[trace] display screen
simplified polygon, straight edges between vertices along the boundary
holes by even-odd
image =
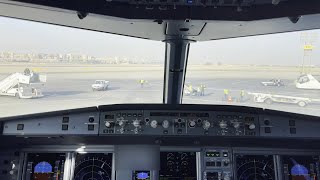
[[[197,180],[196,159],[196,153],[194,152],[161,152],[160,155],[160,176],[159,180]]]
[[[65,154],[63,153],[30,153],[32,154],[28,154],[27,161],[27,166],[26,171],[25,180],[63,180],[63,175],[65,159]]]
[[[77,154],[75,168],[74,176],[74,180],[111,180],[112,178],[112,153],[92,153],[88,154]]]
[[[319,160],[319,156],[283,156],[282,159],[284,180],[319,180],[320,178],[319,165],[320,161]]]
[[[275,178],[275,174],[273,156],[271,155],[236,155],[236,172],[237,180],[274,180]]]
[[[133,174],[133,180],[150,180],[150,171],[134,171]]]

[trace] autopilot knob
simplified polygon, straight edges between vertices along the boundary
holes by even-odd
[[[152,120],[150,124],[151,127],[153,128],[157,128],[158,123],[157,120]]]
[[[211,124],[209,121],[205,120],[204,122],[203,120],[203,126],[202,124],[203,129],[208,130],[210,128]]]
[[[190,128],[194,128],[196,126],[196,122],[194,120],[190,120],[192,121],[189,121],[189,126]]]
[[[233,125],[235,129],[239,129],[240,127],[240,123],[238,122],[234,122]]]
[[[111,122],[107,121],[105,123],[105,127],[110,128],[111,126]]]
[[[140,120],[136,119],[137,120],[134,120],[132,124],[133,124],[133,126],[137,128],[140,127]]]
[[[226,121],[222,120],[223,121],[220,121],[219,125],[221,129],[224,129],[228,127],[226,126],[228,126]]]
[[[120,120],[118,123],[119,126],[124,127],[125,125],[125,121],[124,120]]]
[[[252,124],[249,124],[248,128],[251,130],[254,130],[256,127],[254,123],[250,123]]]
[[[164,120],[162,123],[162,127],[166,129],[167,128],[169,128],[170,124],[168,120]]]

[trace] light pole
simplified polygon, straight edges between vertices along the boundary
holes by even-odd
[[[301,70],[301,74],[311,73],[311,58],[312,52],[314,48],[314,43],[316,42],[317,38],[317,33],[315,32],[305,32],[307,31],[301,33],[301,35],[300,40],[303,45],[303,58]],[[305,67],[307,62],[309,62],[309,69],[308,69]]]

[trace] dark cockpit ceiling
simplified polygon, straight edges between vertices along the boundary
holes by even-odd
[[[314,29],[320,28],[320,25],[317,20],[320,16],[320,2],[316,0],[300,1],[302,0],[190,0],[93,0],[89,1],[79,0],[72,0],[68,1],[58,0],[53,1],[47,0],[19,0],[15,1],[7,0],[0,0],[0,15],[4,16],[72,27],[122,35],[153,40],[162,40],[179,38],[197,41],[203,41],[230,38],[286,32]]]

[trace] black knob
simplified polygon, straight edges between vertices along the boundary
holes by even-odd
[[[90,117],[89,120],[90,123],[94,122],[94,118],[92,117]]]

